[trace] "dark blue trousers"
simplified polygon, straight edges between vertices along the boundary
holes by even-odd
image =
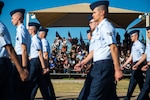
[[[78,100],[87,100],[87,97],[89,94],[91,83],[91,79],[92,79],[90,75],[91,71],[91,69],[89,73],[87,73],[87,76],[85,80],[84,85],[78,97]],[[92,67],[91,68],[92,70]]]
[[[114,68],[113,61],[111,60],[102,60],[95,62],[92,68],[90,73],[88,74],[91,75],[87,77],[87,78],[89,77],[90,79],[86,81],[85,80],[85,85],[87,81],[88,82],[85,89],[87,89],[88,93],[84,95],[84,99],[82,98],[80,99],[80,95],[79,98],[80,100],[118,100],[116,93],[116,86],[114,80],[115,82],[114,73]]]
[[[50,94],[48,88],[47,89],[47,84],[44,78],[43,77],[41,65],[39,58],[33,58],[35,59],[31,59],[30,62],[30,73],[29,78],[30,84],[29,89],[30,87],[30,91],[31,97],[30,95],[31,100],[34,100],[35,96],[37,92],[37,88],[39,87],[41,91],[42,95],[44,99],[45,100],[52,100],[49,98],[51,98],[49,94]]]
[[[150,88],[150,68],[148,68],[148,70],[146,72],[146,77],[145,81],[143,85],[143,87],[137,99],[138,100],[150,100],[149,96]],[[149,67],[150,67],[150,66],[149,65]]]
[[[56,98],[54,90],[52,83],[50,79],[50,74],[49,73],[47,74],[42,76],[42,78],[43,82],[41,83],[45,83],[46,81],[45,87],[46,85],[47,89],[46,92],[47,90],[49,95],[48,95],[44,97],[48,97],[49,98],[50,96],[50,100],[56,100]],[[37,92],[38,88],[40,89],[42,96],[43,96],[45,95],[45,91],[44,93],[43,90],[41,86],[39,87],[38,85],[38,83],[33,90],[32,94],[33,92],[32,97],[36,97],[35,96]],[[44,80],[43,81],[43,79],[44,79]],[[34,93],[35,93],[35,94],[34,95]]]
[[[141,71],[141,67],[145,64],[141,63],[143,64],[140,64],[137,70],[132,70],[132,71],[129,84],[127,95],[126,94],[125,100],[130,100],[131,97],[137,84],[139,85],[140,91],[142,89],[144,82],[144,78],[143,71]]]
[[[9,58],[0,58],[0,100],[13,100],[12,90],[12,86],[11,81],[10,79],[11,79],[10,75],[11,77],[12,65],[12,64]]]
[[[51,98],[50,100],[56,100],[56,95],[55,94],[53,85],[50,78],[50,73],[48,73],[44,75],[44,79],[46,80],[47,86],[49,93],[49,94]]]
[[[12,74],[12,79],[13,91],[13,95],[15,99],[13,100],[30,100],[29,87],[29,81],[25,81],[23,82],[20,78],[20,76],[15,66],[14,66]],[[19,55],[17,56],[20,63],[22,66],[22,57],[23,56]],[[28,60],[28,64],[27,68],[29,68],[30,64],[29,66],[29,62]]]

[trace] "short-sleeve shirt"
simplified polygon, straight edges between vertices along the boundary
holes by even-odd
[[[28,31],[23,24],[21,24],[17,27],[16,32],[16,37],[15,46],[15,50],[17,54],[18,55],[22,55],[22,49],[21,45],[24,44],[27,46],[27,52],[29,55],[31,40],[30,35]]]
[[[48,41],[46,40],[48,39],[43,38],[42,40],[41,38],[42,43],[42,47],[43,53],[46,52],[47,52],[49,57],[50,57],[50,46]]]
[[[133,62],[138,62],[136,61],[140,60],[141,56],[142,58],[142,54],[144,54],[145,50],[145,46],[138,40],[134,42],[131,49],[131,54]]]
[[[148,63],[150,60],[150,41],[149,41],[146,46],[145,55],[146,53],[146,59]]]
[[[10,35],[8,31],[8,30],[4,24],[0,21],[0,57],[8,57],[8,54],[4,46],[9,45],[7,44],[12,44],[11,41]]]
[[[93,61],[95,62],[99,60],[101,60],[112,59],[110,49],[110,45],[112,44],[116,44],[116,34],[115,29],[111,23],[105,18],[106,19],[101,20],[103,21],[99,23],[96,28],[93,32],[93,40],[91,41],[93,45],[94,54],[93,57]]]
[[[93,40],[94,42],[93,36],[93,32],[92,35],[90,42],[89,48],[89,52],[91,52],[93,49],[93,44],[94,46],[93,42],[94,44]]]
[[[42,52],[42,43],[40,39],[37,35],[36,33],[32,38],[31,41],[30,53],[30,57],[31,59],[34,58],[38,58],[39,57],[38,52],[40,49]]]

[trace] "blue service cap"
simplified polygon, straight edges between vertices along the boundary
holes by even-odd
[[[25,10],[26,9],[16,9],[10,12],[10,14],[11,16],[17,12],[19,12],[23,14],[24,16]]]
[[[87,34],[90,33],[91,30],[89,28],[87,31]]]
[[[4,6],[4,2],[0,1],[0,14],[1,14],[3,6]]]
[[[131,30],[129,34],[131,35],[135,33],[139,34],[140,31],[138,30],[132,30],[132,32]]]
[[[150,30],[150,26],[149,26],[145,28],[147,29],[145,30]]]
[[[100,6],[100,5],[104,5],[109,6],[109,1],[97,1],[95,2],[90,5],[90,9],[93,10],[95,9],[93,8]]]
[[[44,28],[40,28],[39,31],[39,32],[42,31],[46,32],[47,34],[48,30],[49,29]]]
[[[4,4],[4,2],[2,1],[0,1],[0,10],[3,8]]]
[[[93,16],[91,15],[88,16],[88,21],[91,22],[89,21],[93,19]]]
[[[29,21],[28,26],[34,26],[38,29],[39,29],[41,25],[38,23],[34,22],[30,22]]]

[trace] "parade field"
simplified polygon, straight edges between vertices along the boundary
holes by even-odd
[[[76,79],[70,78],[67,78],[63,79],[52,79],[52,81],[54,88],[56,94],[57,100],[76,100],[79,93],[84,83],[84,79]],[[120,100],[123,100],[125,95],[126,95],[127,90],[129,82],[129,78],[126,78],[122,80],[117,83],[117,94]],[[139,90],[138,85],[135,90],[131,99],[132,100],[136,100],[136,98],[139,92]],[[34,100],[42,100],[42,97],[40,92],[39,90],[36,96],[36,99]]]

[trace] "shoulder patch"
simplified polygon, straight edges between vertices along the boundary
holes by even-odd
[[[112,36],[113,34],[113,32],[107,32],[107,35]]]

